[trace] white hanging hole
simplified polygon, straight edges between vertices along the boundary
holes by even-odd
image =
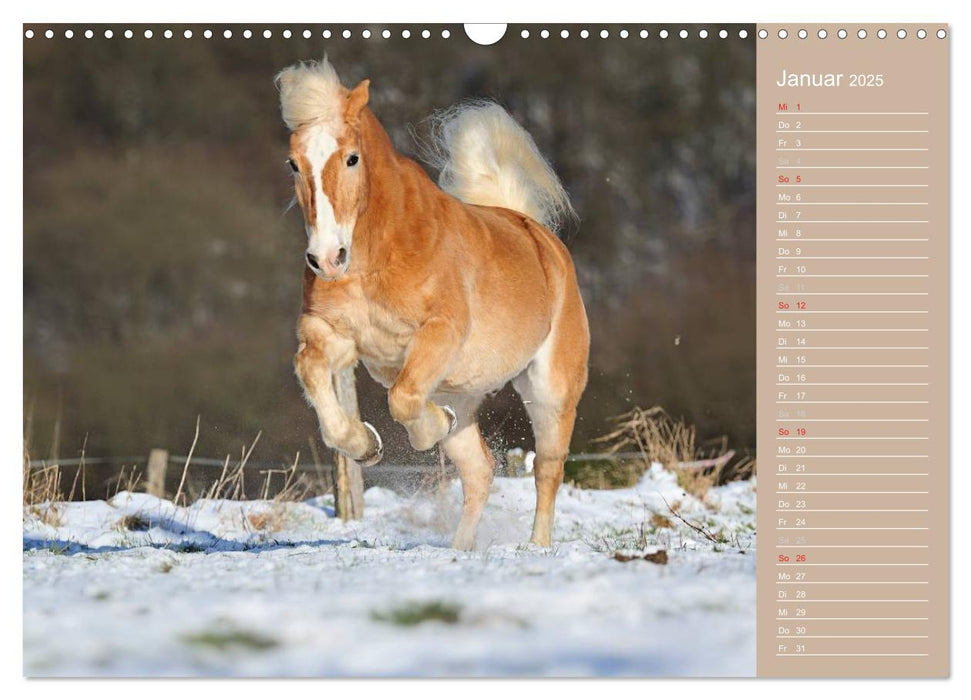
[[[629,33],[627,29],[622,29],[620,32],[620,38],[625,39],[629,37]]]
[[[743,29],[739,31],[739,37],[743,39],[747,38],[748,34],[747,30]]]
[[[411,34],[410,30],[406,29],[402,31],[401,36],[406,39],[410,38]]]
[[[391,36],[391,31],[387,29],[386,29],[382,31],[382,37],[385,39],[389,39]]]
[[[303,38],[306,39],[310,39],[312,36],[312,31],[308,29],[305,29],[302,33]]]
[[[818,30],[817,35],[819,39],[826,39],[828,35],[827,31],[826,30],[822,28]]]
[[[600,31],[600,37],[603,39],[607,39],[609,36],[609,31],[605,29]]]
[[[839,29],[837,33],[838,38],[840,39],[844,39],[846,38],[848,34],[846,30],[844,29]]]
[[[919,29],[916,33],[917,38],[922,40],[926,38],[927,34],[927,32],[923,29]]]
[[[899,29],[897,33],[897,37],[900,39],[905,39],[907,35],[907,33],[905,29]]]
[[[699,31],[699,38],[704,39],[708,38],[709,34],[707,30],[703,29]]]
[[[94,37],[94,33],[93,31],[89,29],[90,30],[86,30],[84,35],[86,39],[90,39]]]
[[[149,39],[153,37],[153,33],[152,30],[145,30],[144,33],[144,38],[145,38]]]
[[[769,35],[767,30],[765,29],[760,29],[758,33],[759,38],[764,39],[766,39]]]
[[[568,30],[564,29],[565,30],[561,30],[560,34],[561,38],[565,39],[569,38],[570,34]]]
[[[109,39],[113,38],[113,31],[109,29],[104,31],[104,38]]]
[[[164,30],[166,31],[162,34],[166,39],[170,39],[174,36],[172,30]]]
[[[806,39],[808,37],[808,33],[806,29],[800,29],[797,34],[798,38],[802,39]]]
[[[864,39],[867,37],[867,33],[865,29],[862,28],[858,30],[857,35],[859,39]]]
[[[33,30],[29,29],[25,31],[25,36],[27,39],[31,39],[35,36]]]
[[[640,32],[640,38],[644,39],[648,38],[649,34],[648,30],[644,29],[643,28]]]
[[[728,36],[728,31],[724,29],[723,29],[719,31],[719,37],[722,39],[726,39]]]
[[[586,40],[589,36],[589,31],[586,29],[584,29],[580,31],[580,37]]]
[[[441,33],[441,37],[444,39],[448,39],[451,35],[449,30],[448,29],[444,29]]]
[[[786,29],[780,29],[778,33],[778,37],[781,39],[785,39],[788,37],[788,33]]]
[[[688,38],[688,31],[684,29],[681,29],[679,33],[679,38],[684,39]]]
[[[132,30],[129,29],[124,31],[124,37],[127,39],[132,39],[134,35]]]
[[[880,39],[884,39],[888,36],[886,30],[881,28],[877,32],[877,37]]]
[[[527,29],[523,29],[520,34],[521,38],[526,39],[528,39],[530,35],[529,31]]]
[[[469,23],[464,25],[464,30],[466,34],[471,40],[477,44],[485,46],[494,44],[501,40],[505,34],[508,25],[501,23]]]
[[[74,34],[75,33],[71,30],[69,29],[65,31],[65,38],[69,39],[73,38]]]
[[[287,29],[284,29],[282,33],[283,38],[287,39],[291,38],[292,34],[291,30]]]
[[[540,32],[540,34],[541,38],[546,39],[550,36],[550,32],[548,30],[544,29]]]
[[[187,29],[188,30],[185,30],[183,34],[184,38],[189,39],[191,39],[193,35],[192,31]]]
[[[329,30],[324,30],[322,33],[322,38],[327,39],[331,38],[332,34],[333,33]]]
[[[372,36],[370,30],[366,29],[362,31],[362,36],[364,39],[368,39]]]
[[[54,32],[50,29],[45,32],[45,37],[48,39],[52,39],[54,36]]]
[[[936,36],[940,39],[944,39],[947,37],[947,33],[945,29],[940,29],[936,32]]]
[[[426,30],[423,30],[421,34],[422,38],[426,39],[430,38],[431,34],[429,30],[425,29]]]
[[[231,39],[233,35],[232,31],[228,29],[223,32],[223,37],[226,39]]]
[[[669,34],[668,30],[664,29],[663,29],[659,31],[659,36],[662,40],[667,38]]]

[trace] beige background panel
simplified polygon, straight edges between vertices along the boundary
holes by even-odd
[[[948,325],[948,41],[935,35],[944,25],[759,25],[769,37],[757,40],[758,220],[758,448],[761,465],[758,544],[758,674],[764,676],[944,676],[948,674]],[[843,74],[840,87],[778,86],[783,70],[790,74]],[[850,86],[851,74],[865,76],[866,87]]]

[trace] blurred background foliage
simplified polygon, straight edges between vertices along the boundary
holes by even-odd
[[[383,26],[371,26],[372,39],[321,38],[320,25],[308,41],[297,26],[293,38],[262,39],[260,26],[252,38],[201,38],[203,27],[194,26],[191,41],[174,25],[175,38],[122,38],[123,26],[109,39],[62,38],[24,41],[24,398],[32,457],[76,457],[86,439],[88,456],[145,455],[153,445],[180,452],[191,443],[196,414],[203,416],[197,455],[235,454],[262,429],[254,459],[289,459],[318,440],[315,417],[303,401],[291,369],[305,243],[299,211],[286,211],[293,185],[285,164],[287,135],[280,118],[273,74],[293,62],[328,55],[347,85],[371,78],[371,106],[401,152],[415,154],[425,116],[466,97],[494,97],[526,127],[560,174],[580,215],[580,226],[564,235],[575,258],[592,331],[591,373],[572,445],[575,452],[593,448],[589,440],[607,431],[607,419],[636,405],[659,405],[697,425],[700,437],[728,436],[729,445],[742,450],[755,445],[755,227],[754,45],[731,26],[729,39],[699,38],[659,40],[656,26],[645,41],[632,26],[630,38],[597,39],[600,26],[585,41],[572,26],[570,39],[521,38],[515,25],[497,45],[479,48],[450,26],[452,39],[419,38],[421,27],[411,27],[412,38],[379,38]],[[529,425],[516,395],[507,387],[483,406],[483,429],[494,448],[532,445]],[[403,430],[389,418],[385,393],[362,372],[359,381],[362,411],[385,435],[389,462],[427,462],[434,454],[411,454]]]

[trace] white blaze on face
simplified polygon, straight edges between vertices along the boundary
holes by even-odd
[[[307,224],[308,247],[307,252],[315,256],[324,268],[325,262],[333,260],[341,248],[345,248],[349,257],[353,227],[337,223],[331,199],[323,192],[322,174],[326,163],[337,149],[337,141],[325,128],[321,127],[313,130],[308,136],[305,153],[311,169],[316,209],[316,220]]]

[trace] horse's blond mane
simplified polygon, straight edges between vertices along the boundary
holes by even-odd
[[[283,120],[291,131],[313,124],[322,124],[336,128],[343,117],[343,99],[346,93],[335,70],[325,56],[322,60],[299,63],[283,70],[274,78],[280,92],[280,101]]]

